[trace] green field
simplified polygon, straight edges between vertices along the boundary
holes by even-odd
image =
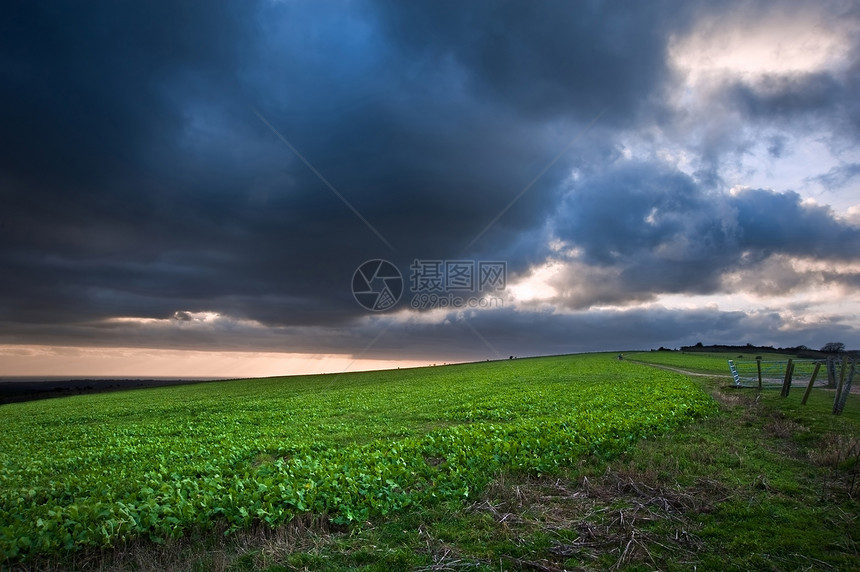
[[[797,389],[784,399],[777,392],[727,387],[726,354],[638,353],[590,354],[363,373],[231,381],[74,397],[0,406],[0,570],[296,571],[565,570],[781,570],[860,570],[860,397],[850,396],[842,416],[832,416],[833,390],[814,389],[805,406]],[[648,365],[645,361],[707,375],[688,376]]]
[[[682,375],[623,362],[606,355],[587,355],[350,374],[234,381],[76,397],[1,406],[0,417],[5,431],[0,436],[0,549],[5,559],[20,559],[32,554],[61,554],[87,547],[108,547],[137,536],[159,541],[218,525],[230,532],[261,524],[276,527],[302,513],[325,514],[333,523],[350,524],[409,507],[474,496],[500,471],[555,472],[590,454],[609,458],[645,436],[662,433],[681,423],[715,410],[712,399]]]
[[[785,354],[753,353],[746,354],[710,352],[651,351],[653,352],[632,352],[624,354],[626,359],[680,368],[690,371],[723,375],[730,375],[728,360],[741,361],[754,361],[757,356],[761,356],[764,361],[787,361],[791,356]]]

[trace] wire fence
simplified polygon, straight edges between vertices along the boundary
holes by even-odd
[[[758,360],[740,361],[728,360],[736,387],[758,388],[760,379],[762,388],[780,388],[784,385],[788,360],[780,360],[772,361]],[[792,380],[792,385],[804,385],[808,384],[817,363],[821,363],[821,360],[792,360],[793,369]],[[827,377],[819,374],[815,381],[815,387],[826,387],[828,383]]]
[[[766,361],[762,359],[741,361],[727,360],[736,387],[741,388],[745,387],[761,389],[780,388],[782,397],[787,397],[792,386],[801,386],[806,388],[801,404],[805,404],[812,389],[816,387],[835,390],[833,414],[841,414],[851,390],[856,369],[857,362],[851,359],[830,357],[825,360],[810,360],[794,359]]]

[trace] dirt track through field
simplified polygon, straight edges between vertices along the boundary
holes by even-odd
[[[726,378],[732,379],[731,374],[726,374],[708,373],[691,371],[675,367],[658,364],[655,364],[637,360],[626,360],[634,363],[657,368],[667,370],[686,375],[703,377]]]

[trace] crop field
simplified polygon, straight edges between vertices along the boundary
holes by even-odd
[[[158,542],[217,527],[230,533],[254,526],[277,527],[301,514],[315,514],[344,525],[403,510],[474,498],[500,471],[534,475],[551,474],[586,457],[610,459],[644,437],[659,434],[716,410],[714,399],[683,375],[617,360],[614,355],[594,354],[349,374],[243,380],[83,396],[0,406],[0,563],[22,561],[34,555],[67,555],[84,548],[110,547],[134,538]]]

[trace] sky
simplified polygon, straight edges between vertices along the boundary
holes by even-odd
[[[820,347],[833,340],[860,349],[860,4],[851,1],[405,2],[367,0],[170,2],[4,2],[0,12],[0,375],[252,376],[341,371],[592,351],[614,351],[717,343]]]

